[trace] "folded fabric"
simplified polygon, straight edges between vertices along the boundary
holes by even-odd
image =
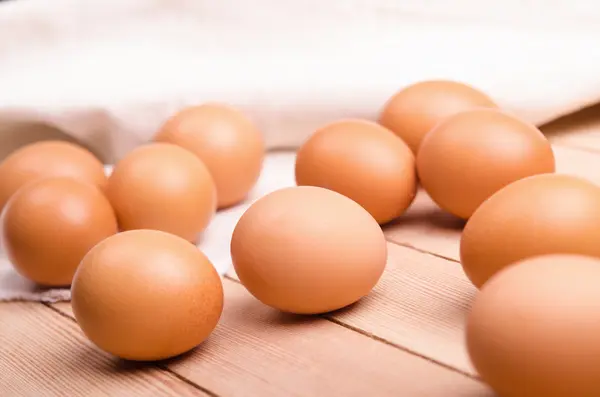
[[[316,128],[329,121],[349,117],[375,118],[386,100],[399,89],[418,80],[437,78],[460,80],[486,91],[501,105],[537,125],[600,100],[600,53],[597,48],[599,4],[546,4],[541,12],[534,3],[510,0],[493,5],[475,0],[412,2],[385,0],[304,0],[218,0],[53,0],[14,0],[0,4],[0,124],[26,121],[48,124],[76,138],[111,162],[151,137],[164,120],[180,107],[207,101],[223,101],[242,108],[262,127],[269,147],[295,147]]]

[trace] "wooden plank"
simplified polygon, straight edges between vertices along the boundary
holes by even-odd
[[[586,149],[600,151],[600,104],[584,109],[579,112],[565,116],[546,125],[540,128],[553,143]]]
[[[326,317],[336,322],[376,337],[413,353],[427,358],[437,363],[457,370],[471,376],[478,376],[467,355],[464,338],[464,322],[476,290],[464,275],[461,266],[457,263],[409,248],[390,243],[388,247],[388,261],[385,272],[372,293],[347,309],[335,312]],[[236,273],[230,272],[228,276],[237,279]]]
[[[459,245],[461,233],[465,222],[441,210],[421,188],[415,200],[409,210],[400,218],[384,227],[384,232],[388,241],[434,254],[448,259],[459,260]]]
[[[460,259],[459,255],[460,235],[465,222],[441,211],[432,201],[422,189],[410,209],[399,219],[385,227],[384,231],[388,240],[397,244],[411,247],[456,261]],[[583,177],[600,185],[600,153],[589,152],[574,148],[554,145],[557,168],[557,172]]]
[[[388,262],[385,273],[371,294],[361,300],[349,310],[340,311],[330,316],[336,320],[371,334],[442,364],[475,376],[476,373],[468,357],[465,344],[465,319],[476,291],[464,274],[460,264],[393,244],[388,244]]]
[[[208,395],[179,379],[173,374],[148,365],[128,365],[101,352],[86,339],[74,322],[40,303],[2,303],[0,307],[0,389],[3,396],[108,396],[206,396]]]
[[[285,315],[267,307],[256,300],[239,284],[227,279],[224,282],[226,298],[222,320],[212,336],[202,345],[191,353],[170,362],[168,367],[184,377],[222,396],[232,397],[307,396],[395,396],[436,397],[446,395],[460,397],[494,396],[492,392],[482,383],[344,327],[322,318]],[[65,303],[54,306],[66,312]]]
[[[70,301],[65,301],[61,302],[58,302],[50,304],[50,306],[65,314],[69,317],[74,321],[76,321],[75,318]]]

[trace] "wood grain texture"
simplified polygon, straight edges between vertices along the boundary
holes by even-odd
[[[2,303],[0,307],[0,395],[5,397],[72,396],[168,396],[199,397],[207,395],[179,379],[175,375],[148,365],[127,365],[98,350],[85,338],[75,323],[40,303]]]
[[[463,274],[461,264],[389,242],[388,247],[388,262],[384,274],[370,295],[348,308],[325,316],[335,322],[375,337],[400,348],[471,376],[477,376],[467,355],[464,337],[464,323],[471,301],[477,291]],[[230,272],[228,276],[238,279],[234,272]]]
[[[285,315],[263,305],[252,297],[240,284],[226,279],[224,283],[226,298],[222,320],[212,336],[202,345],[190,353],[167,363],[168,367],[182,376],[202,386],[220,396],[234,397],[303,396],[395,396],[434,397],[447,396],[466,397],[493,396],[492,392],[480,382],[444,368],[382,342],[378,341],[322,318]],[[66,304],[55,304],[57,308],[67,313]]]
[[[384,274],[378,284],[371,293],[349,309],[330,315],[333,319],[381,338],[393,344],[442,364],[473,376],[477,375],[468,357],[465,344],[465,320],[476,290],[465,276],[460,264],[403,247],[388,243],[388,263]]]

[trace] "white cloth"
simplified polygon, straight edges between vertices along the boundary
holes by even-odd
[[[463,81],[484,90],[503,106],[537,125],[600,101],[600,52],[597,48],[600,26],[600,3],[588,1],[553,2],[544,4],[514,0],[493,3],[474,0],[431,0],[418,2],[397,0],[101,0],[14,0],[0,3],[0,142],[5,150],[10,144],[6,127],[18,123],[40,123],[55,127],[91,148],[110,164],[134,147],[148,140],[167,117],[183,106],[209,101],[223,101],[239,107],[255,120],[264,133],[269,148],[296,148],[312,131],[323,124],[344,117],[376,118],[385,101],[400,88],[421,79],[444,78]],[[228,258],[227,233],[208,232],[202,248],[225,264]],[[14,297],[51,299],[52,295],[39,295],[20,282],[0,282],[0,300]],[[226,212],[218,216],[211,228],[228,231],[231,227]],[[275,166],[262,180],[291,183]],[[237,216],[244,206],[232,210]],[[14,279],[11,273],[2,280]]]
[[[403,86],[421,79],[446,78],[461,80],[485,90],[503,106],[538,124],[600,100],[600,51],[596,48],[600,24],[600,3],[588,1],[555,2],[544,4],[514,0],[493,3],[474,0],[431,0],[419,2],[396,0],[218,0],[14,0],[0,4],[0,120],[39,120],[63,130],[101,153],[106,161],[111,162],[151,136],[166,118],[183,105],[208,101],[226,101],[243,109],[258,122],[266,136],[269,147],[296,146],[313,130],[324,123],[344,116],[375,118],[386,99]]]
[[[235,226],[241,216],[250,205],[259,198],[268,193],[283,187],[294,186],[294,168],[295,154],[291,152],[282,152],[280,153],[270,153],[265,160],[262,175],[246,201],[242,204],[225,210],[219,211],[203,234],[198,246],[207,256],[220,274],[225,274],[231,266],[231,260],[229,251],[231,238]],[[31,282],[18,275],[13,269],[11,264],[4,256],[0,256],[0,301],[19,300],[37,300],[51,302],[70,299],[70,291],[66,289],[41,289]]]

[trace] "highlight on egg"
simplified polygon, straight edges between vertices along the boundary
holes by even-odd
[[[353,119],[334,122],[317,130],[298,150],[295,165],[295,175],[297,186],[317,186],[335,191],[357,202],[364,208],[381,224],[387,223],[403,214],[412,203],[416,195],[417,185],[414,156],[406,144],[389,130],[373,122]]]
[[[529,177],[510,184],[493,195],[481,205],[465,225],[460,242],[460,257],[463,269],[475,286],[480,287],[496,273],[514,262],[535,256],[549,254],[577,254],[600,258],[600,187],[582,178],[559,174],[543,174]]]
[[[555,159],[551,145],[541,131],[534,126],[506,112],[495,109],[478,109],[459,113],[447,118],[441,122],[426,135],[422,142],[416,158],[417,173],[421,184],[432,200],[444,210],[460,218],[468,219],[485,200],[502,188],[511,183],[529,176],[555,172]]]
[[[115,210],[121,230],[153,229],[175,234],[192,242],[196,241],[212,219],[216,211],[217,197],[215,184],[207,168],[199,158],[189,151],[173,144],[163,143],[152,143],[135,148],[116,164],[109,178],[106,190],[106,194]]]
[[[209,103],[196,106],[188,107],[180,111],[166,121],[154,138],[155,142],[163,142],[176,144],[191,151],[201,159],[208,169],[215,183],[217,192],[218,207],[223,208],[231,206],[243,201],[258,179],[261,171],[265,153],[265,145],[262,134],[254,123],[240,111],[228,105],[215,103]]]
[[[370,214],[354,201],[336,192],[319,187],[303,186],[280,189],[267,195],[254,203],[241,217],[234,230],[231,242],[231,256],[234,268],[241,282],[253,296],[265,304],[285,312],[300,314],[315,314],[328,312],[342,308],[356,302],[368,294],[381,277],[387,260],[387,245],[382,230]]]
[[[104,239],[118,232],[116,216],[108,200],[96,186],[67,177],[44,178],[30,183],[18,190],[9,200],[2,215],[0,234],[4,251],[17,272],[29,280],[44,286],[69,286],[80,262],[90,249]]]
[[[78,323],[86,336],[101,349],[123,359],[145,361],[167,359],[189,351],[205,341],[211,334],[217,325],[222,313],[224,296],[221,278],[206,256],[195,246],[186,240],[172,234],[154,230],[134,230],[117,234],[104,240],[91,249],[83,259],[75,275],[72,288],[72,308]]]
[[[444,119],[457,113],[477,108],[497,108],[496,104],[487,94],[470,85],[458,81],[448,80],[428,80],[420,81],[403,88],[387,101],[380,114],[379,123],[389,129],[402,138],[416,155],[422,140],[431,129]]]
[[[598,340],[600,329],[600,259],[577,255],[542,255],[518,261],[502,270],[490,279],[476,296],[467,319],[466,336],[468,354],[474,366],[484,381],[492,387],[501,397],[591,397],[600,395],[600,344]]]

